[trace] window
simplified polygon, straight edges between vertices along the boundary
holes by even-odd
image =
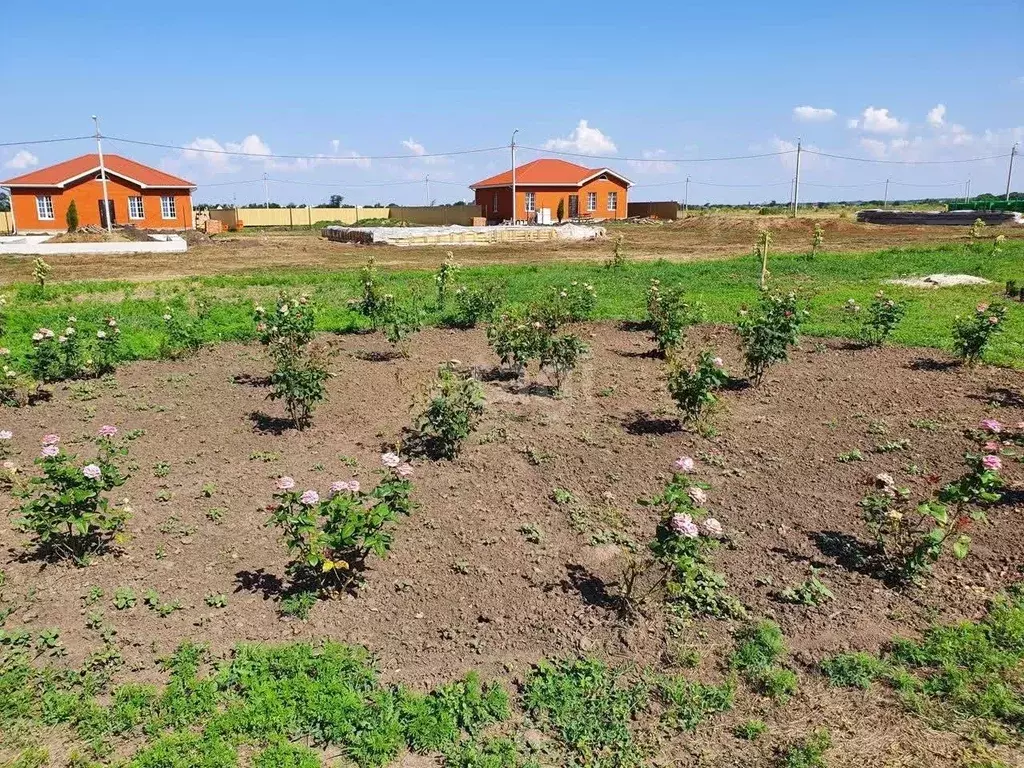
[[[496,191],[493,195],[493,213],[496,214],[498,213],[498,194]]]
[[[527,213],[531,213],[535,212],[535,192],[525,192],[525,209]]]
[[[37,216],[39,220],[54,220],[54,210],[51,196],[47,195],[36,196]]]
[[[175,198],[172,196],[161,196],[161,213],[163,219],[176,219],[176,211]]]
[[[617,211],[617,192],[609,192],[607,198],[607,209],[609,212],[613,212]]]
[[[144,211],[143,198],[140,196],[133,196],[128,198],[129,218],[132,219],[144,219]],[[172,200],[172,210],[173,208],[173,198]]]
[[[593,212],[597,210],[597,192],[587,192],[587,212]]]

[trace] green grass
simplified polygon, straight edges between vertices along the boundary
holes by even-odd
[[[879,656],[863,653],[843,654],[822,662],[822,672],[833,685],[868,689],[874,680],[882,680],[897,693],[906,708],[925,717],[936,726],[957,730],[972,725],[989,737],[999,732],[1016,741],[1024,739],[1024,592],[1018,589],[994,599],[986,616],[978,622],[966,621],[950,625],[932,625],[920,640],[896,639]]]
[[[252,300],[268,301],[280,289],[309,292],[317,304],[318,330],[345,333],[365,326],[364,320],[346,306],[346,300],[359,295],[358,270],[326,272],[309,269],[264,271],[145,284],[116,280],[54,283],[41,299],[34,284],[12,284],[3,343],[19,358],[29,350],[31,333],[39,326],[62,328],[67,314],[74,313],[85,330],[95,327],[109,313],[121,321],[125,351],[133,358],[157,358],[163,338],[163,310],[169,304],[183,306],[191,294],[204,295],[211,305],[209,321],[201,331],[204,341],[252,339]],[[857,253],[825,253],[812,260],[802,256],[780,256],[772,258],[773,289],[800,291],[811,313],[804,330],[811,335],[851,335],[854,329],[842,308],[849,297],[866,306],[884,278],[945,272],[964,272],[990,278],[995,284],[931,290],[886,287],[887,294],[910,302],[906,317],[893,335],[894,343],[950,349],[953,317],[971,312],[977,303],[999,299],[1006,279],[1021,279],[1024,241],[1005,242],[1002,254],[991,256],[987,248],[958,244]],[[756,301],[756,264],[748,257],[678,264],[665,261],[631,263],[625,270],[608,270],[597,264],[556,263],[540,266],[483,266],[462,268],[460,281],[468,284],[501,283],[508,303],[523,304],[540,299],[550,287],[564,285],[573,280],[593,282],[597,293],[597,319],[640,319],[644,314],[645,292],[651,279],[683,283],[690,297],[706,305],[710,322],[733,323],[739,308]],[[444,319],[433,308],[433,270],[379,270],[382,289],[402,297],[420,296],[430,323]],[[986,359],[994,363],[1023,365],[1024,305],[1010,301],[1006,332],[996,337]]]
[[[766,619],[741,629],[736,634],[737,646],[730,660],[730,667],[739,671],[744,678],[755,690],[780,702],[785,702],[796,691],[798,683],[795,673],[780,664],[788,653],[783,634],[776,624]]]
[[[824,756],[831,745],[831,737],[827,729],[821,728],[815,730],[812,734],[787,748],[780,755],[779,765],[783,768],[823,768],[827,765]]]

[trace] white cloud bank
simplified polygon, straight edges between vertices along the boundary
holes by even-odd
[[[39,164],[39,158],[27,150],[20,150],[9,160],[4,165],[4,167],[16,170],[24,170]]]
[[[618,150],[612,139],[596,128],[589,125],[587,119],[581,119],[575,128],[567,138],[551,138],[544,145],[544,149],[567,152],[572,152],[587,155],[608,155],[613,154]]]
[[[857,128],[869,133],[896,135],[904,133],[908,127],[907,123],[890,114],[888,108],[876,108],[869,105],[863,112],[859,120],[848,120],[848,127],[856,129]]]
[[[211,137],[200,137],[186,145],[182,152],[183,159],[190,163],[202,165],[211,173],[234,173],[248,166],[260,166],[266,170],[284,170],[303,171],[322,166],[343,165],[350,167],[368,168],[371,164],[369,159],[352,150],[344,154],[340,150],[340,140],[331,140],[333,154],[319,154],[306,158],[274,158],[271,148],[256,134],[250,134],[238,142],[220,142]]]
[[[804,105],[806,106],[798,106],[793,108],[793,116],[797,121],[804,122],[827,122],[832,120],[838,115],[832,108],[820,108]]]

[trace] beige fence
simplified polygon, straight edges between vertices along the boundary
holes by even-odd
[[[238,221],[242,221],[243,227],[311,227],[320,222],[328,221],[351,224],[360,219],[371,218],[389,218],[389,209],[377,207],[355,207],[351,208],[263,208],[213,209],[209,211],[210,218],[221,222],[226,229],[237,228]]]
[[[660,219],[674,220],[678,218],[679,210],[679,204],[674,201],[662,201],[658,202],[628,202],[627,207],[627,215],[630,217],[654,217]]]
[[[5,234],[13,232],[14,228],[14,223],[13,214],[10,212],[0,212],[0,234]]]
[[[482,210],[480,206],[474,205],[462,205],[458,206],[436,206],[402,207],[397,206],[390,209],[390,218],[426,226],[451,225],[471,226],[473,218],[482,216]]]

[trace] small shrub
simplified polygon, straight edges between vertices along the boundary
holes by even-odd
[[[475,428],[484,409],[483,391],[479,383],[470,376],[459,373],[450,363],[441,366],[433,385],[427,406],[415,420],[415,427],[424,452],[436,457],[453,458],[458,454],[463,442]]]
[[[984,234],[984,230],[987,226],[984,220],[979,217],[973,222],[969,231],[970,237],[975,240],[982,238]]]
[[[812,245],[810,255],[812,259],[814,259],[823,246],[825,241],[823,228],[819,222],[815,222],[812,239]]]
[[[33,262],[33,270],[32,275],[34,280],[39,288],[40,293],[45,293],[45,289],[46,283],[52,272],[52,267],[39,256]]]
[[[743,311],[737,327],[745,360],[747,373],[753,378],[755,385],[760,383],[764,374],[771,365],[788,360],[788,348],[797,343],[803,317],[808,313],[798,307],[795,294],[773,295],[765,293],[761,297],[758,309],[753,312]]]
[[[977,306],[974,314],[965,318],[959,316],[955,319],[952,333],[954,352],[961,360],[969,365],[973,365],[980,361],[993,336],[1003,330],[1006,312],[1006,308],[1001,305],[991,305],[983,303]]]
[[[780,592],[779,597],[785,602],[801,605],[817,607],[836,598],[831,590],[817,577],[817,571],[812,568],[811,575],[801,583],[793,587],[788,587]]]
[[[730,380],[722,360],[709,351],[703,351],[695,365],[685,366],[675,359],[670,360],[667,371],[667,383],[669,392],[686,422],[696,421],[706,410],[718,402],[717,392]]]
[[[15,495],[22,500],[16,527],[34,535],[36,547],[41,553],[61,559],[70,559],[78,565],[85,564],[92,554],[102,551],[118,539],[130,515],[128,504],[112,505],[106,494],[126,481],[116,464],[117,456],[125,455],[128,450],[115,444],[116,428],[105,426],[96,440],[97,454],[93,462],[79,467],[76,456],[66,454],[59,448],[59,438],[56,434],[44,437],[41,456],[34,461],[42,473],[28,479],[23,486],[15,489]]]
[[[436,305],[438,309],[443,310],[447,303],[449,288],[458,276],[459,268],[455,262],[453,252],[447,251],[445,260],[441,265],[438,271],[435,275],[436,293]]]
[[[528,320],[520,313],[504,313],[487,327],[487,337],[489,345],[498,356],[503,367],[520,377],[525,373],[529,361],[539,355],[539,339],[542,328],[541,323]]]
[[[388,302],[380,320],[381,326],[388,341],[398,352],[402,357],[409,358],[409,353],[408,337],[422,329],[423,321],[423,314],[421,310],[413,306],[399,305],[393,299]]]
[[[831,746],[831,737],[829,731],[824,728],[819,728],[806,738],[797,742],[781,752],[780,757],[780,765],[784,768],[826,768],[825,753]]]
[[[176,310],[166,306],[162,318],[164,322],[164,336],[161,343],[161,356],[174,360],[196,353],[202,345],[201,319],[197,317],[191,317],[184,308]]]
[[[94,353],[94,360],[95,370],[98,375],[104,375],[113,372],[122,359],[121,342],[121,330],[116,319],[109,315],[104,320],[104,327],[96,331],[96,345]]]
[[[596,293],[592,284],[573,280],[569,285],[561,288],[552,287],[544,301],[532,308],[530,314],[553,332],[566,323],[579,322],[590,319],[596,306]]]
[[[270,377],[271,391],[267,397],[272,400],[283,400],[290,419],[297,429],[301,431],[310,424],[313,412],[318,404],[326,398],[326,381],[331,377],[326,365],[326,353],[323,349],[311,350],[303,350],[299,349],[292,358],[284,354],[279,356]]]
[[[883,345],[898,325],[905,315],[907,308],[906,302],[898,301],[888,297],[880,290],[875,295],[869,307],[861,332],[861,337],[868,345],[879,347]]]
[[[616,239],[612,257],[604,263],[606,268],[619,270],[623,269],[628,263],[625,252],[624,241],[624,236],[620,234]]]
[[[659,280],[652,280],[647,292],[647,306],[648,322],[659,352],[664,357],[668,352],[681,346],[685,341],[686,329],[700,321],[703,314],[702,305],[688,303],[680,286],[663,288]]]
[[[754,741],[760,738],[768,729],[766,724],[762,720],[753,719],[742,722],[733,728],[733,734],[738,738],[750,741]]]
[[[377,284],[377,272],[374,259],[371,255],[362,269],[360,274],[361,292],[361,298],[349,300],[349,305],[358,311],[371,322],[372,327],[376,329],[380,327],[380,320],[387,303],[385,296],[380,290]]]
[[[79,215],[76,202],[73,198],[66,212],[65,218],[67,227],[67,231],[73,233],[77,231],[79,226]]]
[[[385,558],[392,542],[392,529],[399,516],[411,512],[410,492],[412,468],[392,452],[382,455],[382,478],[373,491],[363,491],[357,481],[334,483],[328,497],[323,500],[313,488],[301,493],[294,490],[294,480],[288,477],[279,478],[275,509],[268,523],[282,528],[288,550],[294,556],[288,570],[298,582],[317,584],[324,588],[350,585],[365,568],[366,558],[372,554]]]
[[[821,663],[821,671],[832,686],[841,687],[855,687],[863,689],[869,688],[872,682],[879,677],[883,670],[884,666],[878,658],[870,654],[862,652],[855,652],[838,655],[827,659]]]
[[[308,590],[303,590],[284,596],[281,601],[279,610],[282,615],[300,619],[303,620],[307,619],[312,608],[316,605],[318,598],[316,592]]]
[[[573,334],[567,334],[558,336],[554,335],[543,334],[541,338],[541,350],[539,356],[540,369],[546,373],[557,389],[561,389],[566,379],[578,366],[580,360],[588,352],[588,348],[579,337]]]
[[[471,328],[482,322],[489,322],[493,320],[494,314],[501,303],[501,291],[497,285],[489,285],[482,288],[461,286],[455,291],[454,296],[455,311],[452,317],[452,325],[463,328]]]
[[[308,344],[314,339],[315,311],[306,296],[293,297],[281,291],[275,304],[273,313],[269,313],[262,305],[256,305],[254,313],[254,320],[258,338],[273,358],[294,354],[295,350]]]
[[[118,587],[115,591],[113,598],[114,607],[118,610],[126,610],[134,607],[138,601],[135,593],[130,587]]]

